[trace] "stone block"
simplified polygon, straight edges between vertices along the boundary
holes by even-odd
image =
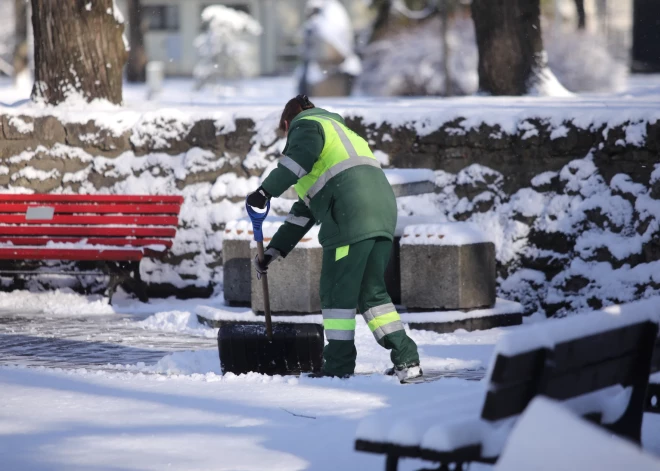
[[[394,304],[401,304],[401,287],[400,264],[400,241],[406,227],[410,225],[423,224],[433,224],[439,222],[437,216],[398,216],[394,239],[392,247],[390,259],[386,268],[385,279],[387,290]]]
[[[5,138],[11,140],[25,140],[34,138],[34,118],[30,116],[10,115],[2,115],[2,125]]]
[[[224,240],[222,252],[223,260],[223,290],[225,302],[231,306],[249,306],[251,301],[251,273],[252,269],[250,255],[250,244],[249,240]]]
[[[282,313],[297,313],[304,314],[321,312],[321,308],[319,292],[323,250],[320,246],[307,246],[303,243],[295,248],[286,258],[276,260],[269,268],[268,277],[271,312],[275,314]],[[256,313],[262,313],[264,309],[262,282],[256,278],[256,272],[252,269],[252,310]],[[257,255],[257,250],[255,246],[251,250],[252,259]]]
[[[320,312],[319,288],[322,259],[322,250],[318,242],[318,228],[314,227],[288,256],[273,263],[269,271],[269,282],[272,313],[301,313]],[[226,302],[230,305],[252,305],[254,312],[263,312],[263,298],[261,281],[257,280],[252,261],[256,255],[256,247],[253,243],[253,234],[251,222],[246,218],[229,222],[225,229],[223,241],[223,264],[224,294]],[[264,225],[264,246],[267,246],[273,235],[284,222],[285,217],[269,216]]]
[[[406,227],[401,241],[400,254],[401,289],[401,303],[409,309],[433,310],[470,309],[492,307],[495,303],[496,276],[495,247],[486,234],[470,223],[447,223],[434,225],[415,225]]]
[[[467,312],[461,311],[452,311],[411,313],[401,312],[402,323],[407,324],[410,329],[431,331],[439,333],[452,333],[459,329],[463,329],[468,331],[485,330],[497,327],[502,327],[522,324],[524,309],[520,303],[505,300],[497,299],[494,308],[468,310]]]

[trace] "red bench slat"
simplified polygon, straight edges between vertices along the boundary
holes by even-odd
[[[41,219],[27,220],[25,215],[0,215],[0,223],[5,224],[59,224],[74,225],[78,224],[85,225],[147,225],[178,226],[178,217],[174,216],[97,216],[75,215],[56,215],[51,219],[45,220]]]
[[[0,225],[0,236],[9,236],[13,235],[26,236],[101,236],[124,237],[174,237],[177,230],[173,228],[157,227],[112,227],[94,226],[90,227],[84,226],[62,226],[42,225],[20,226],[4,226]]]
[[[143,204],[136,205],[122,204],[52,204],[45,206],[54,208],[54,214],[65,213],[69,214],[76,213],[110,213],[133,214],[168,214],[179,215],[180,206],[172,204],[161,204],[157,205]],[[0,213],[25,213],[29,207],[40,207],[33,204],[16,203],[4,204],[0,203]]]
[[[80,261],[100,260],[107,261],[139,261],[143,258],[143,254],[141,250],[133,249],[56,249],[34,248],[0,248],[0,259],[7,260],[57,260]]]
[[[11,243],[16,246],[46,246],[49,242],[62,243],[77,243],[84,240],[87,245],[124,246],[141,247],[151,245],[162,245],[170,249],[173,244],[172,240],[166,239],[143,238],[137,239],[115,238],[101,238],[47,237],[0,237],[0,244]]]
[[[45,203],[118,203],[130,204],[132,203],[173,204],[183,205],[183,197],[178,195],[78,195],[50,194],[0,194],[0,202]]]

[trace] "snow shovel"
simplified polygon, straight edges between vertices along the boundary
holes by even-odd
[[[254,372],[271,375],[287,375],[321,371],[323,348],[323,327],[318,324],[308,323],[280,322],[272,323],[268,290],[268,278],[266,274],[261,276],[264,299],[265,323],[257,322],[222,322],[218,332],[218,344],[222,373],[230,372],[236,374]],[[262,225],[270,209],[270,203],[267,204],[266,212],[259,213],[246,204],[246,208],[253,226],[254,239],[257,243],[259,260],[263,260],[264,254]]]

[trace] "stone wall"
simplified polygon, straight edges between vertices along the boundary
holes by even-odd
[[[607,124],[585,126],[541,118],[520,120],[514,132],[496,125],[467,126],[462,119],[452,119],[421,134],[413,122],[398,126],[371,123],[355,114],[346,122],[389,157],[390,166],[400,168],[430,168],[436,171],[438,191],[429,198],[405,197],[399,200],[400,214],[437,214],[440,219],[473,221],[496,233],[500,296],[524,302],[529,311],[561,314],[572,309],[585,309],[660,292],[660,279],[655,275],[660,259],[659,225],[660,211],[660,122],[639,120],[611,126]],[[258,178],[277,157],[284,143],[273,131],[277,116],[229,119],[183,116],[171,111],[108,115],[98,119],[82,119],[82,115],[53,116],[12,110],[0,117],[0,186],[3,191],[184,194],[185,199],[178,236],[171,254],[162,262],[147,260],[142,267],[144,278],[162,291],[210,294],[220,281],[222,233],[225,223],[242,215],[245,195],[258,185]],[[612,270],[609,285],[587,267]],[[273,206],[278,214],[286,213],[290,201],[281,201]]]

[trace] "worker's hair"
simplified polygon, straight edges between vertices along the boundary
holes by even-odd
[[[285,122],[291,123],[291,122],[298,114],[304,110],[315,108],[315,106],[306,95],[298,95],[287,102],[280,119],[279,128],[283,133],[286,132],[286,126]]]

